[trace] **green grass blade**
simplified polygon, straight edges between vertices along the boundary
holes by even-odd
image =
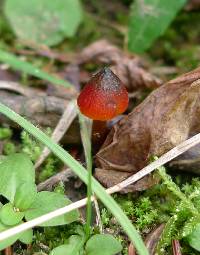
[[[15,122],[23,128],[41,142],[49,148],[53,153],[73,170],[76,174],[84,183],[88,184],[88,173],[85,168],[60,146],[52,141],[49,137],[40,130],[33,125],[22,117],[6,106],[0,102],[0,112]],[[101,186],[99,182],[92,177],[92,190],[96,195],[111,212],[115,217],[118,221],[135,246],[137,250],[139,255],[149,255],[148,251],[143,242],[140,236],[132,224],[119,206],[111,196],[106,193],[105,189]]]
[[[66,87],[72,87],[72,84],[62,79],[60,79],[45,72],[35,67],[31,64],[25,61],[20,60],[20,59],[13,55],[7,52],[0,50],[0,62],[2,62],[10,65],[13,69],[21,71],[28,74],[36,77],[50,82],[57,85],[62,85]]]
[[[79,120],[81,132],[81,136],[82,142],[84,148],[84,152],[87,166],[88,176],[87,195],[87,204],[86,223],[86,240],[88,240],[90,236],[91,232],[91,228],[92,210],[92,203],[91,199],[92,193],[92,155],[91,140],[92,124],[92,120],[89,119],[85,117],[80,112],[79,114]]]

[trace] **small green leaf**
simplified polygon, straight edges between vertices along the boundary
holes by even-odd
[[[200,224],[197,224],[196,227],[191,234],[186,237],[186,239],[191,247],[197,250],[198,251],[200,251]]]
[[[49,255],[78,255],[80,250],[84,243],[84,238],[78,235],[72,235],[68,240],[67,244],[62,245],[57,247],[51,251]]]
[[[23,219],[24,215],[24,213],[19,211],[16,210],[18,209],[15,209],[11,203],[8,203],[4,205],[0,210],[0,219],[3,224],[11,226],[18,224]]]
[[[34,201],[36,197],[37,193],[37,188],[35,184],[33,183],[23,183],[22,185],[17,188],[14,200],[14,205],[15,207],[20,209],[20,211],[23,211],[28,209]]]
[[[150,48],[154,41],[165,32],[166,29],[175,17],[177,13],[185,4],[187,0],[135,0],[132,5],[130,19],[129,24],[128,41],[128,45],[130,50],[137,53],[141,53]]]
[[[19,237],[19,241],[20,241],[25,244],[30,244],[32,242],[33,236],[33,230],[31,229],[29,229],[27,230],[21,234],[20,239]]]
[[[9,201],[13,203],[15,194],[17,189],[22,183],[27,182],[31,183],[31,184],[35,182],[35,173],[33,165],[31,161],[27,155],[25,154],[14,154],[7,157],[6,158],[1,164],[0,162],[0,194],[7,198]]]
[[[7,0],[5,4],[4,10],[7,17],[10,22],[13,29],[16,34],[20,39],[35,42],[33,43],[45,44],[51,46],[59,43],[66,37],[72,37],[75,33],[82,19],[82,9],[79,0],[58,0],[54,1],[46,0]]]
[[[20,237],[21,233],[19,234],[17,234],[11,237],[6,239],[6,240],[0,242],[0,251],[11,245],[16,242],[19,237]],[[0,224],[0,232],[2,232],[10,228],[11,227],[5,226],[1,221]]]
[[[122,247],[120,243],[112,236],[108,234],[102,235],[104,234],[96,234],[89,239],[86,245],[86,254],[89,255],[114,255],[122,250]]]
[[[25,217],[27,221],[33,219],[42,215],[60,208],[68,205],[72,202],[71,201],[63,195],[58,193],[45,191],[37,193],[35,200],[31,206],[31,208],[25,212]],[[47,222],[40,225],[41,226],[52,226],[68,224],[79,219],[79,214],[77,209],[73,211],[66,214],[55,218]]]

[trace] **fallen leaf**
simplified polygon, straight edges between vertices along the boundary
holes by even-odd
[[[133,174],[131,172],[119,171],[96,168],[95,171],[95,175],[101,183],[108,187],[111,187],[122,181],[123,181]],[[122,190],[121,193],[125,193],[137,191],[142,191],[147,189],[152,186],[156,183],[158,183],[158,178],[153,177],[152,175],[147,175],[149,176],[146,176],[142,179],[136,182],[132,185],[130,185]]]
[[[140,105],[133,109],[133,111],[122,119],[113,127],[100,150],[96,155],[97,166],[102,169],[108,172],[112,171],[107,180],[102,181],[101,175],[101,171],[96,171],[96,176],[105,186],[110,187],[110,183],[115,184],[119,182],[124,178],[119,175],[118,171],[128,173],[134,174],[148,164],[150,156],[155,155],[159,156],[163,154],[185,140],[191,135],[200,131],[200,122],[199,118],[200,106],[200,68],[193,71],[168,82],[150,94]],[[118,176],[116,183],[114,183],[114,171]]]
[[[77,57],[77,63],[80,65],[88,62],[92,62],[100,64],[109,65],[111,66],[112,71],[116,74],[129,90],[131,92],[143,88],[155,88],[159,87],[162,83],[162,81],[150,73],[144,68],[141,60],[138,56],[131,54],[126,53],[117,47],[105,40],[100,40],[85,48]]]

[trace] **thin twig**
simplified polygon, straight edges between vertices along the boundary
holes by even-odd
[[[69,178],[75,176],[74,172],[69,168],[66,169],[60,172],[49,178],[43,182],[38,184],[37,186],[37,190],[39,191],[46,190],[52,190],[52,187],[56,184],[60,182],[60,181],[67,182]]]
[[[12,81],[2,81],[1,79],[0,84],[0,90],[8,90],[14,92],[16,92],[24,96],[28,97],[32,97],[34,93],[38,92],[37,93],[37,95],[39,95],[44,96],[45,94],[45,93],[38,89],[34,89],[29,87],[24,86],[23,87],[20,83]]]
[[[121,191],[123,189],[131,184],[135,183],[137,181],[150,173],[154,170],[170,161],[188,150],[192,147],[193,147],[199,143],[200,143],[200,133],[198,133],[198,134],[184,141],[163,155],[155,161],[145,167],[141,170],[135,174],[131,176],[122,182],[108,189],[109,193],[113,193]]]
[[[136,255],[136,251],[135,248],[132,243],[130,243],[128,249],[128,255]]]
[[[129,185],[134,183],[150,173],[154,170],[161,166],[180,155],[199,143],[200,143],[200,133],[198,133],[198,134],[194,136],[183,142],[166,153],[159,158],[155,161],[145,167],[137,173],[130,177],[124,181],[106,190],[107,193],[110,194],[121,191],[121,190]],[[46,214],[32,220],[9,229],[0,233],[0,241],[2,241],[14,235],[41,224],[54,218],[79,208],[85,206],[87,202],[87,198],[83,199],[69,205]],[[94,201],[94,197],[92,197],[91,200]]]
[[[96,222],[97,226],[99,226],[100,233],[103,233],[103,225],[101,219],[100,211],[99,207],[98,202],[95,196],[94,197],[94,204],[96,212]]]
[[[12,249],[12,247],[10,246],[6,248],[5,247],[4,254],[5,255],[12,255],[13,254]]]
[[[53,132],[52,137],[51,135],[52,140],[56,142],[57,144],[60,141],[66,132],[77,115],[77,110],[76,106],[75,101],[71,100],[67,106],[67,107]],[[50,154],[50,150],[46,147],[45,147],[35,165],[35,168],[38,168],[44,161],[48,156]]]

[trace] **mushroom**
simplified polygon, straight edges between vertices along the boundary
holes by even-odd
[[[94,120],[93,125],[93,144],[98,143],[104,138],[107,133],[106,126],[106,121],[111,119],[123,113],[127,109],[129,100],[128,97],[128,93],[125,86],[115,74],[108,68],[104,68],[91,78],[91,79],[85,86],[81,92],[77,100],[77,103],[82,114]]]
[[[127,108],[129,99],[128,98],[128,93],[125,87],[118,77],[108,68],[103,68],[94,76],[92,78],[85,86],[78,97],[77,102],[81,112],[86,116],[94,120],[105,121],[109,120],[124,112]]]

